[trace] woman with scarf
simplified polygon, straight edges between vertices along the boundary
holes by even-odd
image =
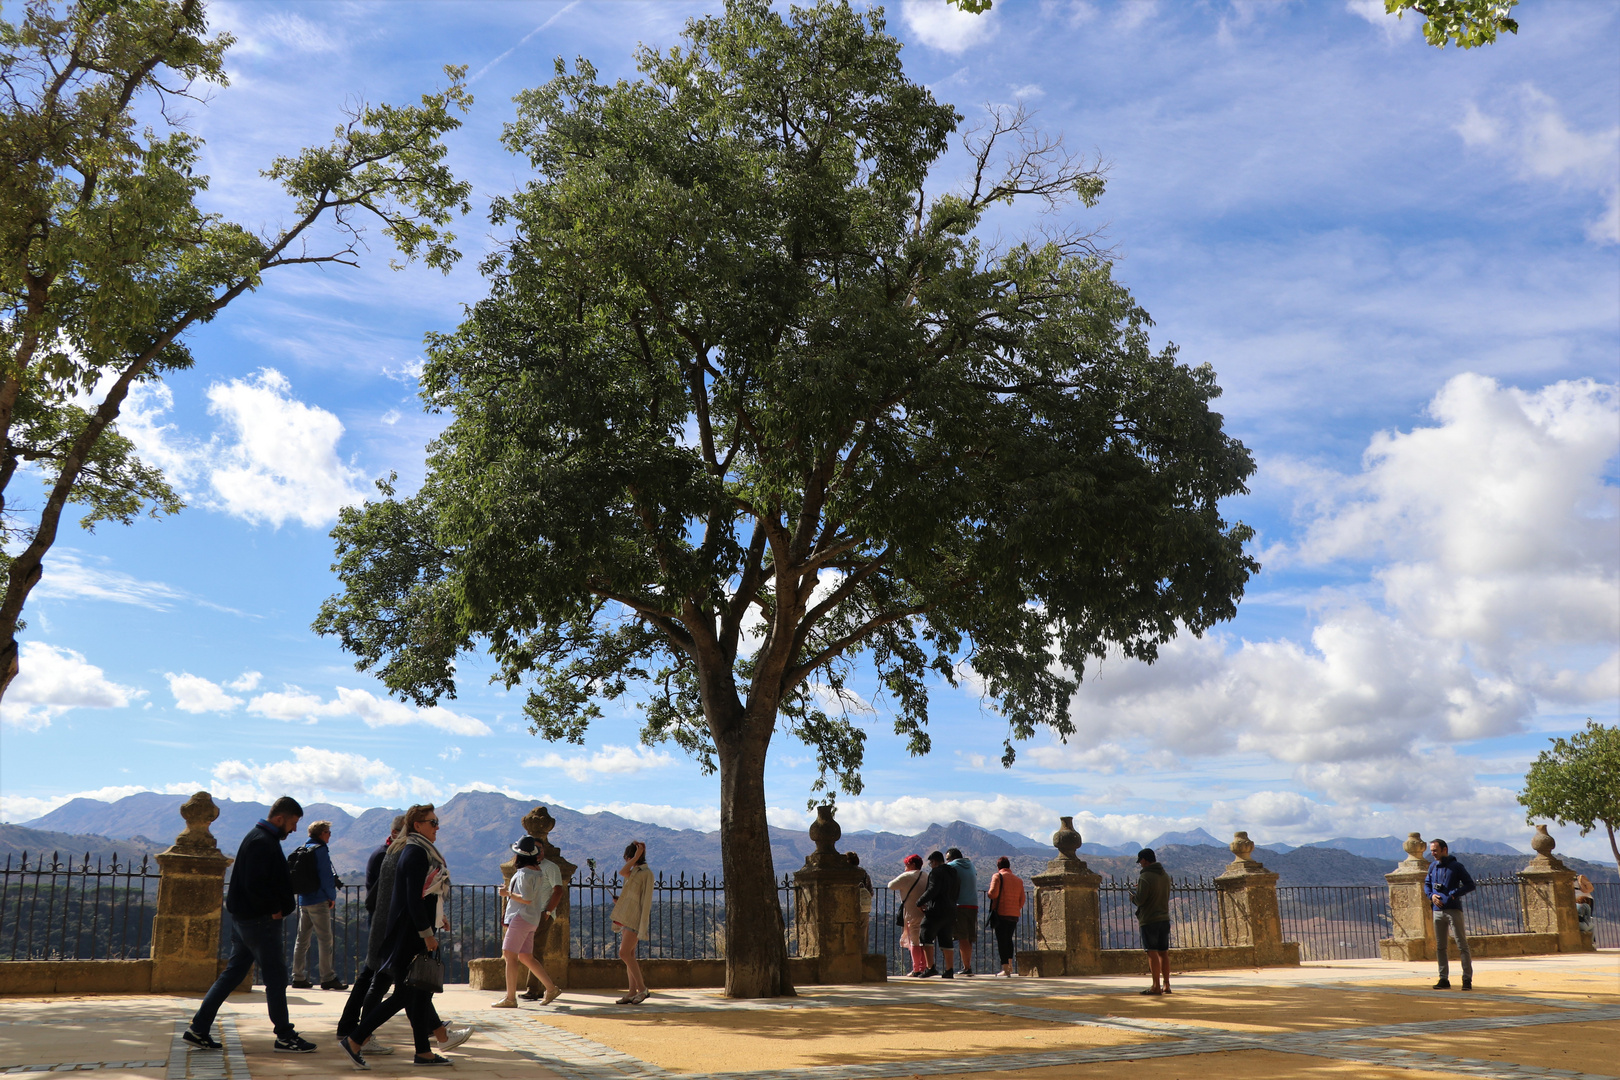
[[[432,804],[411,807],[407,812],[403,835],[389,848],[379,879],[380,895],[391,898],[387,916],[374,922],[369,951],[378,971],[386,971],[395,983],[394,995],[367,1012],[356,1029],[338,1042],[358,1069],[368,1069],[361,1052],[377,1028],[403,1009],[410,1021],[415,1044],[416,1065],[450,1065],[450,1061],[432,1050],[431,1039],[436,1037],[446,1050],[462,1044],[471,1035],[471,1028],[452,1029],[438,1018],[430,992],[406,986],[405,979],[414,958],[438,949],[438,931],[449,928],[444,908],[451,886],[445,861],[435,845],[440,823]]]

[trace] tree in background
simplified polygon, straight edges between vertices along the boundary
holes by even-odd
[[[1509,16],[1519,0],[1384,0],[1386,12],[1402,19],[1408,10],[1424,17],[1423,33],[1428,43],[1441,49],[1451,42],[1463,50],[1494,43],[1502,32],[1518,34],[1518,22]]]
[[[953,194],[924,195],[959,116],[905,76],[880,11],[827,2],[782,14],[761,0],[736,0],[722,16],[689,21],[681,48],[639,52],[640,81],[602,84],[586,61],[521,96],[505,144],[530,160],[538,177],[493,210],[515,239],[483,265],[491,290],[453,334],[432,336],[422,390],[429,409],[452,413],[418,493],[345,510],[334,533],[342,588],[316,620],[397,694],[424,705],[455,693],[458,658],[485,647],[507,688],[528,684],[526,712],[537,735],[580,742],[604,701],[628,697],[644,711],[643,741],[673,740],[719,775],[728,995],[791,994],[766,814],[765,758],[779,730],[813,747],[821,772],[812,790],[858,793],[866,732],[852,717],[857,675],[879,690],[913,754],[927,753],[930,690],[968,679],[1005,717],[1004,762],[1039,728],[1072,734],[1069,702],[1086,663],[1112,648],[1151,662],[1163,641],[1231,617],[1254,563],[1242,550],[1250,530],[1221,520],[1218,500],[1242,491],[1253,461],[1210,408],[1216,376],[1149,347],[1149,321],[1084,233],[1070,229],[998,249],[976,235],[990,207],[1027,200],[1095,202],[1104,180],[1010,110],[967,137],[968,180]]]
[[[471,190],[444,167],[442,135],[460,125],[452,112],[471,105],[458,69],[447,69],[451,85],[415,107],[358,107],[330,145],[275,160],[263,175],[279,180],[291,199],[292,225],[262,236],[195,205],[209,178],[192,172],[203,142],[182,130],[170,110],[191,99],[196,83],[224,86],[228,35],[209,37],[201,0],[84,0],[68,6],[30,2],[19,22],[0,21],[0,148],[0,428],[0,560],[7,578],[0,610],[0,697],[17,673],[21,614],[70,502],[84,507],[83,528],[108,520],[128,523],[149,503],[152,515],[177,512],[182,504],[159,471],[141,462],[114,423],[132,386],[193,365],[182,335],[261,283],[264,272],[297,264],[355,264],[365,217],[375,217],[402,255],[447,270],[458,256],[445,226]],[[45,499],[35,509],[11,488],[23,477],[44,481]],[[156,133],[137,117],[161,121]]]
[[[1401,19],[1408,10],[1425,17],[1423,32],[1429,44],[1442,48],[1449,43],[1455,43],[1459,48],[1466,49],[1494,43],[1501,32],[1518,33],[1518,22],[1509,16],[1519,0],[1384,0],[1386,12]],[[943,0],[947,4],[967,13],[981,14],[992,9],[994,0]]]
[[[1607,726],[1588,720],[1586,727],[1567,739],[1560,737],[1552,740],[1552,749],[1542,751],[1526,775],[1519,802],[1527,808],[1527,823],[1539,819],[1580,825],[1583,837],[1601,824],[1605,829],[1617,863],[1620,867],[1620,848],[1615,831],[1620,825],[1620,727]]]

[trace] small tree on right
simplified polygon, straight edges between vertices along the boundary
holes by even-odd
[[[1519,802],[1527,808],[1527,821],[1552,820],[1561,825],[1573,822],[1579,826],[1583,837],[1600,825],[1606,829],[1612,852],[1620,866],[1620,850],[1615,831],[1620,822],[1620,727],[1605,726],[1588,719],[1586,727],[1569,738],[1555,738],[1551,749],[1542,751],[1526,775]]]

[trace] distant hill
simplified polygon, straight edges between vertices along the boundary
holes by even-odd
[[[124,857],[162,851],[184,827],[177,811],[185,796],[143,793],[110,803],[78,798],[31,822],[0,826],[0,853],[47,850]],[[621,864],[623,848],[633,839],[648,842],[650,863],[661,872],[714,877],[721,874],[719,833],[666,828],[605,813],[584,814],[555,804],[548,807],[557,823],[551,837],[567,858],[584,868],[593,859],[600,873],[610,874]],[[1056,854],[1049,846],[1018,834],[953,820],[910,835],[880,831],[850,831],[839,843],[840,850],[855,852],[879,886],[900,872],[904,856],[961,847],[987,879],[997,857],[1007,855],[1015,871],[1027,879]],[[521,816],[535,805],[492,792],[462,792],[439,805],[440,843],[456,882],[476,884],[500,881],[499,865],[510,856],[509,844],[521,835]],[[1342,884],[1383,885],[1383,877],[1404,855],[1396,838],[1339,838],[1291,849],[1284,845],[1257,848],[1255,856],[1279,874],[1283,885]],[[369,852],[385,838],[397,809],[373,808],[356,817],[330,804],[307,804],[303,826],[320,819],[332,821],[334,866],[349,880],[358,881]],[[1202,829],[1156,836],[1150,844],[1175,879],[1215,877],[1232,860],[1228,847]],[[1528,857],[1503,844],[1459,838],[1452,843],[1475,876],[1494,876],[1520,870]],[[269,811],[267,805],[218,799],[221,816],[211,827],[225,853],[232,855],[246,832]],[[1097,873],[1122,879],[1135,877],[1137,844],[1101,845],[1087,842],[1079,853]],[[779,876],[797,869],[814,846],[804,831],[771,828],[772,860]],[[1620,879],[1613,867],[1567,859],[1568,864],[1598,881]],[[282,845],[287,852],[302,842],[302,831]],[[1467,849],[1490,845],[1499,850],[1477,853]]]
[[[1343,837],[1304,845],[1310,847],[1342,849],[1367,858],[1402,860],[1406,857],[1403,847],[1404,838],[1387,836],[1374,838],[1353,838]],[[1467,837],[1459,837],[1448,840],[1449,850],[1455,854],[1480,854],[1530,856],[1530,852],[1500,842]]]
[[[0,824],[0,866],[10,857],[12,868],[19,867],[25,853],[30,867],[37,865],[37,860],[59,858],[62,863],[79,867],[87,857],[91,865],[109,866],[116,860],[121,866],[132,861],[138,868],[143,856],[149,856],[168,847],[168,843],[157,843],[142,837],[116,839],[102,835],[65,833],[43,830],[8,824]]]

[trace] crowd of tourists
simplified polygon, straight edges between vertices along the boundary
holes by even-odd
[[[315,948],[323,989],[349,991],[336,1031],[339,1047],[357,1069],[370,1069],[365,1057],[392,1054],[395,1049],[376,1038],[377,1029],[402,1011],[409,1020],[416,1066],[451,1065],[444,1053],[466,1042],[474,1028],[443,1021],[435,1009],[434,996],[443,991],[443,969],[438,957],[439,935],[449,929],[446,907],[452,885],[447,864],[436,844],[441,823],[432,804],[415,805],[394,820],[390,836],[368,858],[365,905],[371,920],[366,956],[352,986],[344,985],[335,975],[331,915],[341,883],[331,868],[329,822],[315,822],[307,829],[308,841],[287,858],[281,843],[296,831],[304,812],[297,800],[283,796],[240,843],[226,897],[232,936],[230,957],[181,1036],[191,1050],[222,1051],[211,1030],[221,1005],[258,965],[278,1053],[307,1054],[319,1049],[291,1023],[287,988],[313,989],[308,973],[311,947]],[[561,992],[534,952],[534,944],[565,895],[566,883],[533,837],[523,837],[512,845],[515,871],[499,892],[506,902],[502,947],[507,991],[494,1007],[517,1008],[517,988],[526,970],[540,980],[542,1005],[550,1005]],[[652,891],[645,844],[637,841],[624,850],[623,887],[612,912],[629,985],[619,1004],[640,1004],[650,995],[635,954],[648,933]],[[298,924],[291,980],[284,957],[284,925],[296,912]]]

